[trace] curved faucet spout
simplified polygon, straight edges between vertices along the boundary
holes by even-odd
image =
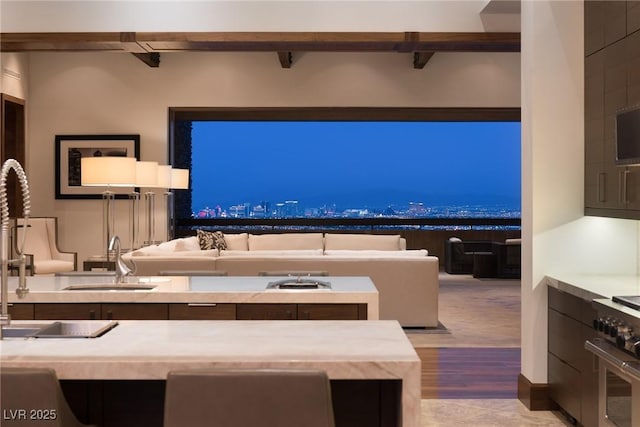
[[[111,251],[116,250],[115,267],[115,272],[116,276],[115,280],[116,284],[124,282],[124,278],[129,275],[132,274],[132,270],[126,265],[122,258],[121,253],[121,245],[119,237],[115,234],[110,240],[108,246],[108,250]]]
[[[30,195],[28,183],[25,172],[19,162],[14,159],[9,159],[4,162],[0,171],[0,261],[1,265],[0,278],[0,296],[1,300],[0,313],[0,338],[2,338],[2,325],[8,325],[10,322],[10,317],[8,313],[8,266],[10,261],[9,256],[9,212],[7,196],[7,179],[9,172],[13,169],[17,176],[21,187],[23,199],[23,216],[25,220],[25,225],[22,244],[19,249],[19,284],[16,292],[19,298],[23,298],[28,292],[26,281],[24,247],[24,237],[27,232],[27,224],[30,213]]]

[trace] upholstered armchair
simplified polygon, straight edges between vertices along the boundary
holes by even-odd
[[[57,217],[33,217],[28,219],[28,229],[24,243],[24,252],[27,257],[27,273],[32,275],[37,274],[53,274],[63,272],[75,271],[77,268],[77,253],[73,252],[64,252],[59,249],[57,239]],[[24,234],[24,218],[18,218],[12,221],[11,233],[12,237],[12,250],[14,259],[22,242]]]
[[[493,251],[496,256],[497,270],[497,277],[502,278],[508,278],[519,279],[521,276],[521,239],[506,239],[504,243],[495,242]]]
[[[474,252],[493,252],[493,245],[491,241],[463,241],[458,238],[453,237],[445,241],[445,271],[450,274],[473,274]]]

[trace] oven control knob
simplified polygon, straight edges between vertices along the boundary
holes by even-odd
[[[593,329],[597,331],[599,328],[599,323],[598,319],[594,319],[593,322]]]
[[[610,337],[615,338],[617,335],[618,337],[618,327],[614,325],[612,325],[610,329],[610,334],[609,332]]]
[[[607,320],[604,322],[603,331],[605,335],[609,335],[610,333],[610,326],[611,326],[608,320]]]
[[[636,357],[640,358],[640,340],[639,340],[635,342],[633,346],[633,352]]]
[[[624,348],[625,346],[626,339],[625,339],[624,335],[618,335],[616,338],[616,345],[620,348]]]
[[[604,320],[601,318],[599,318],[597,322],[597,330],[601,332],[604,330]]]

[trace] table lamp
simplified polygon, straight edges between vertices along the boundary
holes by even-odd
[[[157,184],[158,167],[158,163],[153,161],[138,161],[136,164],[136,187],[153,187]],[[130,210],[130,229],[131,249],[137,249],[139,246],[139,233],[140,215],[139,211],[140,193],[136,191],[134,191],[128,195],[131,201]]]
[[[132,157],[101,156],[99,157],[85,157],[81,158],[81,186],[107,187],[102,193],[103,203],[103,234],[105,253],[108,262],[110,259],[108,245],[111,238],[115,233],[115,217],[114,213],[115,205],[115,193],[109,189],[115,187],[131,187],[135,186],[136,178],[136,158]]]
[[[159,243],[155,239],[155,192],[151,191],[147,191],[145,194],[146,220],[147,233],[145,245],[150,245]],[[155,185],[150,185],[149,188],[169,188],[171,184],[171,167],[167,165],[157,165],[157,177]]]
[[[185,169],[171,168],[171,182],[168,190],[165,194],[166,199],[168,220],[167,223],[167,240],[173,239],[175,230],[174,197],[172,190],[189,189],[189,169]]]

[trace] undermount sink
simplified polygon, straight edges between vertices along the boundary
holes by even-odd
[[[331,289],[331,285],[330,282],[315,279],[307,278],[299,278],[289,278],[272,282],[269,282],[266,288],[269,289],[293,289],[297,290],[312,289]]]
[[[157,285],[138,283],[124,283],[120,284],[108,283],[94,283],[90,284],[78,284],[66,286],[61,290],[78,291],[148,291],[154,289]]]
[[[61,321],[45,322],[33,324],[13,324],[7,327],[2,328],[3,338],[96,338],[103,335],[117,325],[118,321],[107,321],[81,320],[79,321]]]

